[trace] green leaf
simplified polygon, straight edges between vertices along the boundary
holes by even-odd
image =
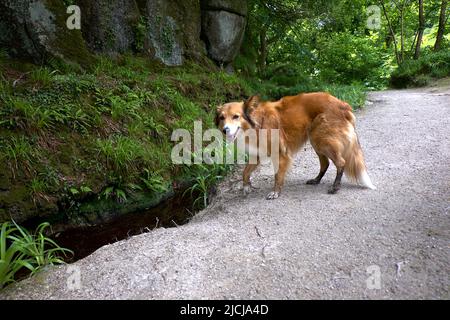
[[[86,193],[92,192],[92,189],[90,187],[86,186],[81,186],[80,188],[81,192]]]

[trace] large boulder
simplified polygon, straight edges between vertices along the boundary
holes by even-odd
[[[76,62],[82,65],[87,65],[93,60],[86,47],[80,30],[67,28],[66,21],[69,16],[66,11],[67,9],[63,1],[53,0],[2,0],[0,3],[0,46],[6,48],[11,55],[30,59],[37,63],[41,63],[47,59],[52,57],[61,59],[67,62]]]
[[[152,56],[168,66],[182,65],[185,57],[194,58],[198,58],[205,54],[205,50],[204,45],[200,39],[201,25],[201,13],[199,0],[138,0],[141,13],[145,18],[146,22],[146,29],[145,46]]]
[[[247,5],[247,1],[227,0],[202,0],[202,35],[205,42],[208,54],[216,63],[227,65],[232,62],[238,53],[243,39],[246,25]]]
[[[82,14],[82,33],[90,49],[96,52],[104,53],[112,55],[132,50],[136,48],[136,29],[139,22],[140,16],[139,10],[135,0],[99,0],[95,1],[89,0],[78,1]]]

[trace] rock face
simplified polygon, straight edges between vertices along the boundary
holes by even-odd
[[[92,60],[90,53],[86,49],[85,43],[79,30],[69,30],[66,26],[66,20],[69,15],[66,12],[66,8],[61,1],[55,0],[23,0],[19,1],[11,0],[2,0],[0,3],[0,46],[5,47],[11,55],[33,60],[34,62],[39,63],[50,57],[56,57],[64,60],[70,62],[74,61],[83,65],[89,64]]]
[[[201,21],[200,4],[198,0],[141,0],[138,1],[141,12],[146,22],[145,43],[145,47],[152,56],[163,63],[170,66],[182,65],[185,57],[197,58],[205,54],[204,44],[200,41]]]
[[[246,1],[228,0],[230,1],[220,0],[202,0],[202,35],[207,47],[208,54],[212,59],[220,64],[228,64],[233,61],[239,51],[243,38],[246,24],[247,6]]]
[[[82,0],[75,1],[81,10],[81,30],[67,28],[66,22],[72,13],[67,13],[67,7],[64,0],[0,0],[0,46],[6,48],[11,55],[31,59],[38,64],[51,57],[57,57],[69,62],[73,61],[83,65],[92,61],[92,53],[104,53],[112,55],[129,51],[145,50],[154,58],[169,66],[181,65],[186,58],[193,58],[198,60],[207,55],[219,64],[227,64],[233,60],[239,50],[245,30],[247,10],[247,1],[229,0]]]
[[[139,22],[140,16],[137,4],[134,0],[99,0],[95,1],[89,0],[83,0],[78,2],[82,13],[82,33],[90,49],[94,51],[109,54],[123,53],[127,51],[135,49],[136,45],[135,31]]]

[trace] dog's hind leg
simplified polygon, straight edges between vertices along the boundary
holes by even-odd
[[[337,169],[337,172],[335,180],[332,186],[329,188],[328,193],[330,194],[334,194],[340,189],[342,176],[343,176],[345,164],[346,163],[343,157],[339,154],[335,155],[337,156],[331,158]]]
[[[320,171],[317,177],[313,179],[307,181],[306,184],[311,185],[315,185],[319,184],[321,180],[325,174],[329,166],[329,161],[327,157],[318,153],[317,153],[320,163]]]

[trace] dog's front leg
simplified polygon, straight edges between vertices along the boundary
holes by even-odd
[[[244,195],[248,195],[251,191],[252,185],[251,187],[250,179],[251,175],[257,167],[259,163],[259,162],[256,164],[247,164],[244,170],[243,175],[243,189]]]
[[[280,155],[279,163],[278,168],[275,175],[275,182],[274,191],[270,192],[266,197],[267,200],[271,200],[276,199],[280,196],[281,190],[283,186],[286,174],[292,162],[291,158],[287,155]]]

